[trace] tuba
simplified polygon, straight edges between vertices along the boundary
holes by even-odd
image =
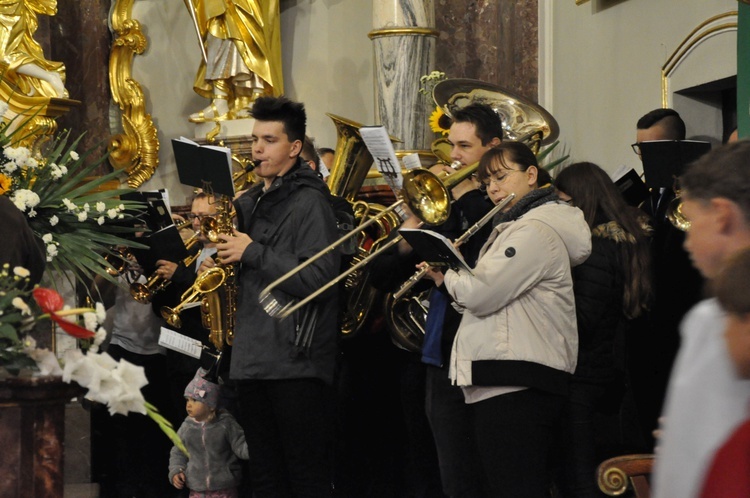
[[[559,126],[550,113],[540,106],[495,85],[473,79],[449,79],[440,82],[433,88],[433,97],[436,103],[450,117],[452,111],[473,103],[485,104],[492,108],[501,118],[505,138],[526,143],[537,155],[542,146],[551,144],[559,136]],[[391,332],[391,339],[398,346],[411,352],[420,352],[424,337],[427,309],[425,305],[427,292],[422,288],[414,285],[423,277],[424,272],[417,272],[396,291],[387,295],[385,301],[385,319]],[[456,243],[460,243],[474,227],[471,227]],[[484,217],[478,222],[484,224],[492,219]],[[440,144],[433,144],[433,149],[441,149]],[[497,205],[490,213],[496,213]]]

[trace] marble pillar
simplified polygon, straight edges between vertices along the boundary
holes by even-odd
[[[78,147],[80,152],[96,147],[104,154],[110,133],[109,117],[110,96],[108,74],[108,67],[111,39],[107,23],[110,5],[110,0],[78,0],[74,1],[58,1],[58,13],[47,21],[48,26],[40,26],[40,40],[50,60],[63,62],[66,67],[66,85],[71,99],[79,100],[82,104],[58,120],[58,130],[71,130],[71,137],[77,137],[82,133],[86,133]],[[110,167],[105,163],[101,168],[108,171]]]
[[[433,0],[375,0],[373,4],[373,31],[368,35],[373,41],[375,53],[375,72],[377,99],[377,112],[380,122],[391,135],[401,139],[402,143],[395,144],[395,148],[402,150],[428,150],[434,136],[429,127],[428,119],[433,106],[431,97],[419,93],[421,76],[428,74],[434,68],[434,49],[437,32],[434,28]]]
[[[448,78],[472,78],[498,85],[534,102],[538,102],[538,0],[435,0],[435,12],[436,26],[440,33],[436,48],[436,69],[445,72]]]

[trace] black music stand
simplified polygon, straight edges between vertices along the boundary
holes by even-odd
[[[646,183],[648,187],[657,190],[661,188],[674,188],[675,181],[684,171],[686,166],[710,150],[711,144],[705,141],[679,140],[659,140],[655,141],[644,141],[639,144],[641,152]]]
[[[209,195],[224,195],[234,197],[234,185],[232,177],[231,149],[212,145],[201,145],[181,136],[180,138],[171,140],[180,181],[182,184],[200,188]]]

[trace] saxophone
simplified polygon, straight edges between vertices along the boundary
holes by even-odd
[[[217,268],[223,272],[225,278],[222,285],[204,294],[201,302],[202,322],[203,326],[209,330],[209,341],[221,352],[225,344],[232,346],[234,335],[237,296],[236,265],[232,264],[224,264],[217,258]],[[204,218],[201,223],[201,231],[206,238],[213,243],[220,242],[219,234],[231,235],[233,231],[232,219],[235,215],[230,197],[222,196],[217,200],[217,214],[211,217]]]

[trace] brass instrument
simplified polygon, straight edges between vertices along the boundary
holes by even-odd
[[[162,316],[172,327],[181,328],[180,313],[189,305],[201,301],[201,317],[203,326],[210,330],[209,337],[210,341],[220,353],[225,344],[231,345],[233,341],[237,294],[235,268],[233,264],[222,264],[220,259],[217,259],[217,266],[213,267],[197,276],[193,286],[181,296],[181,301],[175,308],[162,307],[161,312]],[[201,233],[209,240],[213,242],[219,241],[218,234],[233,234],[232,218],[234,213],[232,207],[231,198],[222,195],[216,202],[218,203],[217,212],[214,216],[204,218],[201,222]],[[217,365],[222,356],[217,357]]]
[[[526,143],[537,156],[542,145],[548,145],[555,141],[559,133],[559,126],[551,114],[542,107],[497,86],[480,81],[467,79],[450,79],[439,82],[433,89],[433,97],[436,103],[449,116],[457,109],[473,103],[485,104],[492,108],[500,117],[503,124],[504,138]],[[416,352],[420,350],[424,334],[426,311],[422,303],[424,299],[423,292],[415,293],[412,286],[422,278],[423,274],[416,273],[394,294],[389,294],[386,299],[385,317],[390,329],[393,342],[407,350]],[[433,152],[447,164],[450,160],[450,144],[444,139],[440,139],[433,144]]]
[[[428,291],[423,291],[415,295],[409,293],[414,286],[426,275],[430,267],[425,266],[410,277],[396,292],[388,294],[385,301],[385,317],[391,331],[391,338],[399,346],[409,351],[416,352],[420,351],[425,332],[424,325],[428,309],[423,305]],[[479,220],[454,241],[454,246],[459,247],[491,220],[509,203],[515,198],[515,193],[511,193],[501,202],[496,205]]]
[[[209,339],[218,351],[222,351],[225,344],[232,346],[234,335],[237,294],[236,269],[234,264],[225,264],[217,257],[217,267],[213,268],[222,271],[225,277],[222,285],[205,294],[201,302],[202,322],[204,327],[210,330]],[[231,199],[226,196],[221,196],[216,202],[218,203],[216,216],[204,218],[201,222],[201,232],[211,242],[220,242],[219,234],[232,235],[233,229],[232,219],[235,214]]]
[[[171,280],[166,279],[155,273],[148,278],[146,283],[133,282],[130,287],[130,293],[133,298],[140,303],[147,304],[151,302],[155,294],[165,289],[171,282]],[[185,242],[185,246],[188,251],[192,250],[195,245],[199,242],[198,237],[200,233],[196,233]],[[196,253],[188,256],[183,260],[183,264],[188,267],[196,260],[200,253],[200,250]],[[192,222],[186,221],[176,226],[179,231],[190,226]]]
[[[106,271],[111,277],[116,277],[124,273],[128,268],[130,260],[134,260],[134,256],[130,250],[126,248],[113,248],[108,253],[103,256],[107,267]]]
[[[222,268],[218,267],[213,267],[198,276],[193,284],[181,297],[181,301],[177,306],[173,308],[165,306],[161,308],[161,315],[168,324],[176,328],[181,328],[182,323],[180,317],[180,313],[189,305],[198,301],[202,296],[219,288],[225,281],[226,275]]]
[[[273,282],[260,292],[259,301],[269,315],[283,319],[323,293],[355,271],[360,269],[381,253],[399,242],[402,238],[400,235],[392,239],[331,281],[295,304],[290,302],[282,306],[271,294],[273,289],[304,268],[335,249],[370,225],[378,221],[382,216],[395,210],[402,204],[407,203],[414,214],[423,222],[436,225],[442,223],[448,218],[450,211],[450,190],[474,173],[478,167],[478,163],[470,167],[465,167],[446,177],[442,180],[426,169],[418,168],[403,171],[403,188],[400,199],[377,216],[356,228]]]
[[[669,222],[676,228],[686,233],[690,229],[691,223],[687,219],[682,212],[682,202],[680,190],[675,190],[675,198],[671,200],[666,210],[666,216]]]

